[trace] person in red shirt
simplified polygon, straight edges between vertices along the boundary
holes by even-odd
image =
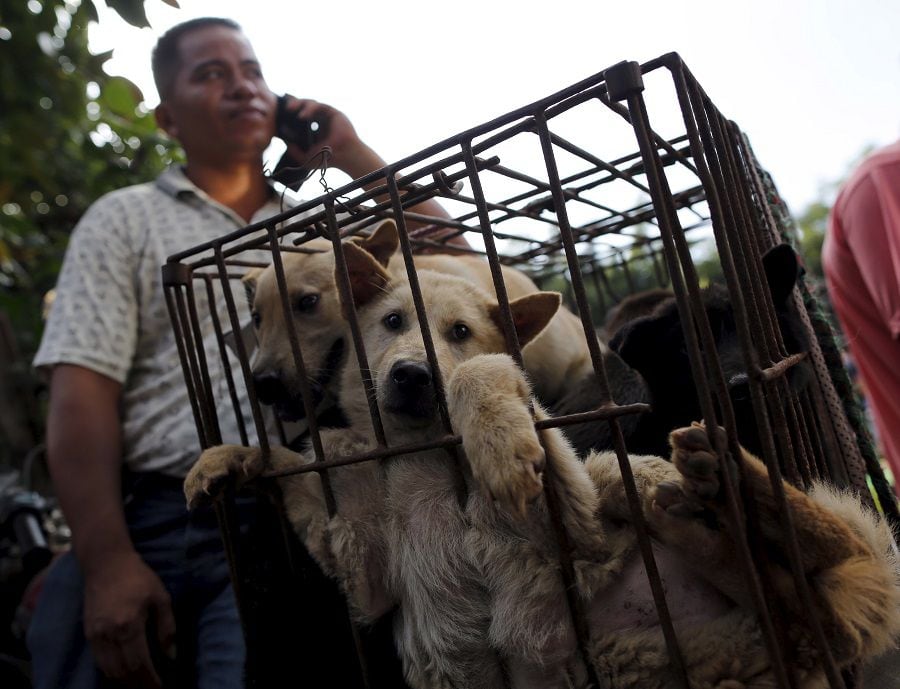
[[[874,419],[879,441],[889,467],[895,478],[900,479],[900,141],[875,152],[866,158],[843,186],[831,212],[822,257],[828,291],[852,357],[856,363]]]

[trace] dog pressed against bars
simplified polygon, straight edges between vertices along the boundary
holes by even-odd
[[[278,478],[290,522],[322,568],[339,581],[358,619],[369,622],[395,608],[395,640],[411,687],[532,687],[587,686],[587,671],[576,648],[543,481],[545,463],[551,463],[562,520],[571,544],[577,594],[586,606],[589,631],[588,660],[609,688],[674,687],[636,542],[615,455],[594,452],[581,461],[558,429],[535,431],[534,422],[547,416],[538,404],[531,413],[532,392],[526,377],[506,354],[496,301],[469,281],[425,270],[418,273],[440,370],[432,370],[426,355],[407,280],[389,272],[364,249],[348,244],[345,254],[375,393],[389,444],[402,445],[441,437],[437,377],[444,381],[452,429],[462,437],[464,461],[458,468],[445,449],[428,450],[327,470],[338,508],[329,518],[318,473],[312,471]],[[771,668],[735,563],[716,457],[704,428],[696,425],[671,433],[671,460],[640,455],[630,458],[690,679],[697,687],[774,687]],[[900,630],[900,595],[888,528],[849,498],[818,489],[807,495],[785,486],[805,548],[803,566],[811,582],[816,610],[838,664],[848,666],[888,648]],[[772,490],[764,466],[748,453],[746,475],[760,504],[760,522],[778,605],[792,612],[788,658],[803,687],[827,686],[787,572]],[[222,446],[206,451],[186,479],[186,494],[191,504],[207,498],[226,480],[255,478],[265,470],[307,469],[314,456],[274,447],[268,456],[253,448]],[[322,433],[326,459],[351,457],[375,446],[365,394],[358,371],[346,365],[340,372],[340,400],[350,428]],[[511,301],[510,307],[521,343],[534,341],[558,313],[559,297],[535,292]],[[468,498],[460,503],[457,468],[468,485]]]
[[[302,351],[315,406],[327,397],[333,400],[338,397],[340,371],[347,363],[348,326],[341,311],[334,276],[334,258],[330,241],[314,240],[304,245],[304,253],[284,253],[282,258],[294,327]],[[261,402],[273,406],[283,420],[295,420],[305,414],[300,392],[299,375],[292,354],[274,268],[250,270],[243,279],[254,320],[258,343],[252,366],[254,383]],[[581,321],[566,308],[560,308],[542,332],[523,349],[525,365],[538,397],[548,402],[563,399],[573,381],[593,381],[593,371]],[[490,293],[494,290],[489,264],[479,257],[439,255],[415,256],[417,270],[429,270],[460,277]],[[349,240],[364,248],[393,275],[405,277],[406,269],[398,250],[399,242],[395,222],[388,220],[379,224],[369,236]],[[503,278],[510,299],[537,292],[537,286],[521,271],[503,267]],[[606,357],[619,358],[604,345],[600,345]]]

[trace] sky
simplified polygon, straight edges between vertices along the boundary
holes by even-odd
[[[228,16],[241,23],[254,46],[271,89],[334,104],[350,117],[361,137],[389,162],[412,154],[431,144],[538,99],[626,59],[642,62],[673,50],[679,53],[716,105],[747,134],[759,160],[767,167],[792,210],[798,213],[843,178],[864,149],[900,139],[900,3],[877,0],[777,0],[686,2],[652,0],[623,2],[460,0],[440,3],[402,0],[314,2],[283,0],[181,0],[177,10],[158,0],[145,0],[151,29],[135,30],[96,0],[102,19],[89,33],[92,50],[115,50],[106,70],[128,77],[141,88],[150,107],[157,103],[148,57],[158,35],[173,24],[200,15]]]

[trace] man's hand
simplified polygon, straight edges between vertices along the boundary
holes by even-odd
[[[323,122],[324,134],[309,150],[304,151],[295,145],[288,144],[288,152],[296,161],[302,161],[304,167],[319,166],[324,162],[330,167],[337,168],[355,180],[385,166],[386,162],[380,155],[361,140],[349,119],[337,108],[309,99],[298,99],[287,95],[286,110],[298,116]],[[451,218],[448,213],[435,198],[430,198],[410,208],[411,212],[432,216],[440,227],[440,220]],[[431,249],[426,253],[453,253],[455,248],[463,252],[471,251],[471,247],[462,235],[454,235],[444,246]],[[325,146],[331,147],[332,154],[327,161],[311,160],[312,156]],[[408,220],[407,225],[411,230],[431,223],[422,220]],[[435,241],[448,233],[445,229],[428,237]],[[384,182],[375,181],[370,187]]]
[[[109,559],[99,570],[86,574],[84,622],[86,637],[91,645],[98,667],[110,678],[137,689],[161,689],[162,682],[152,662],[148,637],[148,623],[153,622],[156,638],[152,640],[170,657],[174,656],[175,623],[169,595],[157,575],[133,552]]]
[[[368,159],[372,154],[366,145],[361,141],[349,119],[339,110],[331,106],[309,99],[298,99],[287,95],[286,111],[296,117],[315,120],[321,124],[323,134],[310,149],[304,150],[295,144],[288,143],[288,151],[295,160],[304,161],[327,145],[333,151],[327,165],[344,171],[353,176],[361,158],[368,163]]]
[[[85,634],[92,647],[98,666],[106,674],[139,689],[161,687],[160,679],[152,664],[147,635],[148,622],[155,625],[157,639],[163,652],[173,648],[175,625],[169,597],[161,581],[136,553],[130,539],[124,517],[121,492],[121,439],[119,410],[121,383],[82,366],[60,364],[53,369],[48,417],[48,462],[57,496],[72,532],[73,547],[85,578]]]

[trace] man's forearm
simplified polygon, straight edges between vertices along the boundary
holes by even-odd
[[[386,165],[385,161],[372,149],[367,145],[361,142],[351,155],[344,155],[342,170],[352,178],[357,179]],[[424,201],[409,208],[410,212],[433,217],[437,219],[450,219],[450,215],[446,210],[437,200],[432,198]],[[469,247],[468,242],[460,235],[455,235],[446,242],[463,247]],[[407,226],[411,229],[422,227],[432,223],[422,220],[409,220]],[[450,231],[443,229],[439,229],[428,237],[433,241],[438,241]],[[372,186],[379,186],[382,182],[378,180]],[[438,221],[436,225],[441,226]]]
[[[121,494],[121,424],[118,411],[119,385],[111,380],[76,366],[58,366],[53,372],[47,434],[49,467],[58,499],[72,533],[75,553],[86,574],[109,558],[133,550],[125,522]]]

